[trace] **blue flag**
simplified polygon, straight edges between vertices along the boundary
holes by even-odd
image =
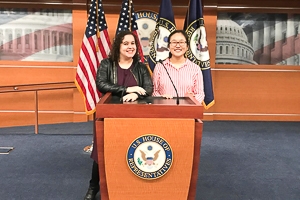
[[[155,30],[153,35],[151,39],[151,45],[150,43],[151,48],[149,54],[149,59],[148,61],[150,69],[153,71],[156,64],[158,60],[164,60],[169,57],[168,40],[169,34],[176,30],[175,20],[174,19],[174,15],[172,7],[171,0],[161,0],[161,3]]]
[[[214,98],[211,73],[210,63],[210,59],[206,37],[206,33],[204,25],[203,13],[201,0],[190,0],[188,9],[184,25],[184,29],[189,37],[190,43],[189,48],[186,54],[188,59],[200,66],[203,74],[204,90],[205,95],[204,102],[204,106],[206,110],[215,104]]]

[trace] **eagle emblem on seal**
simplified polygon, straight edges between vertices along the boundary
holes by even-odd
[[[140,150],[141,156],[145,163],[144,164],[149,167],[153,167],[151,166],[155,165],[155,161],[158,159],[160,150],[156,151],[153,156],[151,155],[147,155],[144,151]]]

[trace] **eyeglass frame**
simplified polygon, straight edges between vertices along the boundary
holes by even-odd
[[[170,41],[169,45],[175,47],[179,44],[179,46],[183,46],[188,43],[186,42],[188,41]]]

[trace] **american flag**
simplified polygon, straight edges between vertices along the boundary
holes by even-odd
[[[132,0],[123,0],[118,23],[118,26],[116,31],[116,35],[121,31],[129,30],[130,31],[138,38],[138,26],[136,22],[136,16],[135,14],[133,5]],[[144,58],[140,42],[139,44],[136,45],[139,45],[139,55],[142,62],[144,62]],[[130,17],[131,14],[131,19]]]
[[[109,53],[111,45],[107,29],[106,19],[104,13],[102,6],[102,0],[92,0],[91,3],[88,20],[81,48],[80,53],[75,81],[77,87],[84,97],[86,112],[87,114],[91,114],[95,112],[96,105],[100,98],[100,94],[96,87],[95,79],[98,68],[101,60],[107,57]]]

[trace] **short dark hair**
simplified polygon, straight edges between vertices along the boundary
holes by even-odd
[[[131,31],[126,30],[118,33],[114,39],[114,40],[111,51],[109,55],[109,57],[113,62],[118,63],[120,59],[120,47],[122,43],[125,36],[128,35],[132,35],[134,38],[136,46],[136,52],[133,58],[134,61],[138,61],[139,59],[139,47],[140,49],[139,41],[136,35],[131,32]]]
[[[168,40],[168,49],[170,47],[170,43],[171,39],[172,36],[177,33],[181,33],[185,38],[187,45],[188,47],[189,45],[189,38],[187,34],[184,30],[176,30],[174,31],[169,35]],[[171,52],[169,52],[169,58],[173,57],[172,56]]]

